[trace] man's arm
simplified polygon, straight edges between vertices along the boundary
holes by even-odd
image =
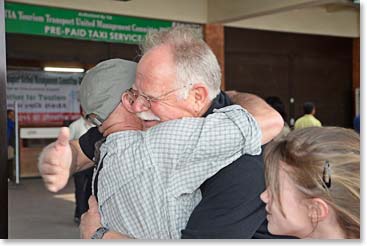
[[[104,235],[103,239],[133,239],[131,238],[130,238],[127,236],[117,232],[112,231],[109,231]]]
[[[39,171],[44,181],[46,187],[49,191],[56,192],[60,190],[65,187],[71,174],[88,168],[92,166],[93,162],[86,156],[84,154],[80,147],[79,142],[76,140],[69,141],[69,129],[66,127],[62,127],[57,140],[45,147],[40,155],[39,159],[38,164]]]
[[[146,133],[146,142],[151,156],[155,163],[158,163],[163,169],[174,169],[172,180],[186,184],[178,188],[178,192],[192,192],[198,188],[206,179],[234,161],[244,154],[256,155],[261,153],[261,134],[259,126],[254,117],[245,110],[240,105],[234,105],[216,110],[211,114],[204,118],[186,118],[178,120],[168,121],[149,129]],[[175,160],[172,163],[166,160]]]
[[[245,93],[234,91],[226,91],[226,93],[231,99],[233,103],[238,104],[248,110],[254,117],[260,126],[262,133],[262,143],[267,143],[270,141],[280,133],[284,125],[284,122],[280,114],[263,100],[259,97],[253,94]]]

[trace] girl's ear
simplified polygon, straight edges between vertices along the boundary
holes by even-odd
[[[311,198],[308,204],[308,215],[311,219],[312,222],[315,223],[325,220],[328,217],[329,213],[329,206],[325,201],[320,198]]]

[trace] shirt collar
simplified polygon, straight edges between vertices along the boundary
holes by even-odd
[[[231,100],[227,94],[224,93],[226,92],[220,91],[220,93],[214,98],[212,103],[210,107],[202,117],[205,117],[212,113],[214,109],[219,109],[228,106],[233,105],[233,104]]]

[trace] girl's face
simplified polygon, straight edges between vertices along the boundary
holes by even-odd
[[[266,204],[266,208],[269,232],[275,235],[285,235],[294,236],[300,238],[304,238],[310,235],[313,230],[313,226],[309,215],[309,211],[306,200],[296,188],[294,183],[289,176],[284,170],[286,163],[280,162],[281,167],[279,171],[279,181],[280,197],[284,214],[284,217],[280,208],[279,202],[275,196],[273,196],[268,188],[260,195],[261,200]]]

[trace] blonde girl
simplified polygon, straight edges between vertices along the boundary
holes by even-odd
[[[337,127],[311,127],[293,131],[282,140],[270,143],[265,150],[265,176],[267,189],[261,194],[261,198],[266,204],[268,224],[268,230],[273,234],[294,236],[300,238],[334,239],[349,238],[360,239],[360,137],[353,130]]]

